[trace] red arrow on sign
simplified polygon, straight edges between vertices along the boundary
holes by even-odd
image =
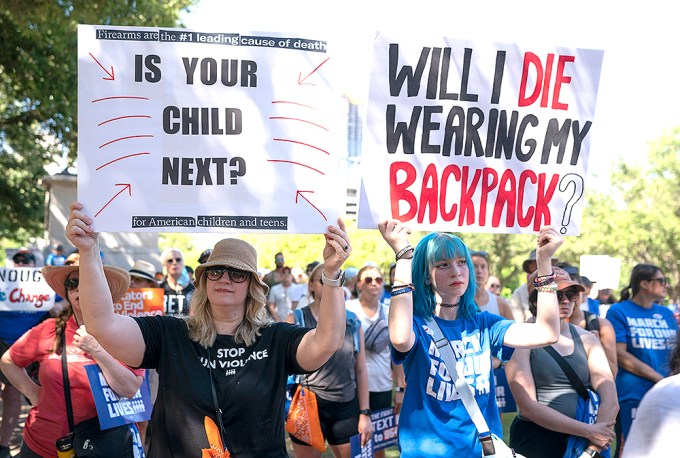
[[[118,183],[120,184],[115,184],[115,186],[123,186],[123,188],[106,203],[94,216],[97,217],[108,205],[122,193],[126,190],[128,191],[130,197],[132,195],[131,190],[131,184],[127,183],[128,184]]]
[[[305,84],[310,85],[315,85],[311,83],[305,83],[305,80],[311,76],[313,74],[331,58],[328,58],[325,60],[315,68],[306,76],[303,79],[301,72],[299,73],[298,82],[299,85]]]
[[[327,219],[323,213],[302,194],[303,193],[314,193],[314,191],[305,191],[297,190],[296,193],[296,203],[297,205],[299,199],[297,198],[301,197],[318,212],[319,212],[326,222],[328,220]]]
[[[114,69],[113,66],[110,66],[111,71],[110,72],[91,54],[93,53],[89,53],[89,54],[108,76],[101,79],[112,81],[116,80],[115,79]]]

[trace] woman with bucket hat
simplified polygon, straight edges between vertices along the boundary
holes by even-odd
[[[323,292],[318,323],[316,329],[306,329],[284,322],[274,323],[266,314],[266,295],[268,288],[258,277],[256,250],[249,244],[239,239],[227,238],[217,243],[207,261],[196,268],[196,288],[191,303],[191,315],[187,317],[156,316],[132,318],[113,314],[110,296],[102,294],[105,279],[98,255],[97,237],[91,225],[93,220],[83,212],[81,203],[73,203],[66,231],[68,238],[81,251],[81,272],[88,286],[81,291],[89,304],[84,313],[89,329],[115,357],[134,367],[154,368],[159,370],[160,387],[151,422],[152,435],[149,447],[149,456],[192,458],[233,456],[244,457],[287,457],[284,430],[284,413],[286,382],[289,374],[318,370],[344,342],[345,319],[342,266],[351,250],[343,221],[325,232]]]
[[[80,292],[83,287],[78,266],[45,266],[42,270],[45,280],[56,293],[63,297],[68,304],[56,318],[47,319],[27,332],[5,352],[0,363],[2,370],[10,380],[27,398],[33,406],[26,418],[20,455],[28,458],[57,456],[55,441],[69,433],[62,369],[62,348],[66,348],[67,363],[74,425],[98,417],[85,366],[94,363],[98,364],[111,389],[120,396],[133,398],[143,382],[144,369],[133,370],[123,365],[103,349],[95,338],[85,330],[82,310],[85,300]],[[110,309],[113,314],[113,302],[121,298],[128,288],[130,278],[127,272],[116,267],[104,266],[101,289],[111,302]],[[24,368],[34,362],[40,362],[39,386],[28,376]]]

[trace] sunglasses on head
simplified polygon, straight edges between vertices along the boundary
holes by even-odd
[[[214,267],[206,270],[206,275],[209,280],[216,281],[222,278],[225,273],[226,272],[230,280],[236,283],[241,283],[245,281],[249,277],[250,273],[248,272],[228,267]]]
[[[166,260],[166,263],[170,264],[175,263],[179,263],[183,261],[184,260],[180,257],[176,257],[178,258],[170,258]]]
[[[470,256],[478,256],[482,257],[487,258],[489,257],[489,253],[485,251],[480,251],[470,250]]]
[[[566,290],[562,291],[558,290],[557,293],[557,298],[558,302],[561,302],[565,297],[571,302],[575,301],[580,295],[578,291],[572,290]]]
[[[362,281],[367,284],[372,284],[372,283],[374,280],[377,285],[382,285],[384,281],[382,277],[378,277],[374,278],[369,276],[365,277],[364,277]]]
[[[79,279],[75,278],[70,278],[66,280],[65,279],[64,285],[67,291],[68,290],[72,290],[78,288],[79,284]]]

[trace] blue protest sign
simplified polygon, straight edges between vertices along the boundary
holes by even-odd
[[[496,384],[496,401],[500,413],[512,412],[516,412],[517,408],[515,400],[509,387],[508,381],[505,372],[504,367],[500,367],[495,370]]]
[[[119,397],[109,386],[100,369],[97,363],[85,366],[102,430],[130,423],[150,420],[151,416],[152,406],[147,378],[145,378],[140,388],[132,398]]]
[[[350,458],[373,458],[373,441],[369,441],[365,446],[361,447],[361,433],[350,437]]]

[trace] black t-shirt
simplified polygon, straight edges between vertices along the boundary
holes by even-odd
[[[135,318],[142,332],[146,346],[142,368],[157,368],[159,375],[159,389],[151,420],[152,436],[148,457],[201,458],[202,450],[210,448],[205,425],[205,416],[210,417],[217,424],[207,361],[209,351],[215,388],[224,423],[226,446],[234,457],[287,457],[284,428],[284,406],[287,375],[304,372],[296,362],[296,349],[307,330],[287,323],[276,323],[261,329],[261,335],[250,348],[234,342],[233,336],[219,335],[213,346],[208,350],[190,340],[186,323],[182,318],[163,316]]]
[[[166,280],[160,285],[164,291],[164,313],[168,315],[189,315],[189,308],[191,297],[195,288],[192,283],[188,283],[184,288],[179,291],[172,288]]]

